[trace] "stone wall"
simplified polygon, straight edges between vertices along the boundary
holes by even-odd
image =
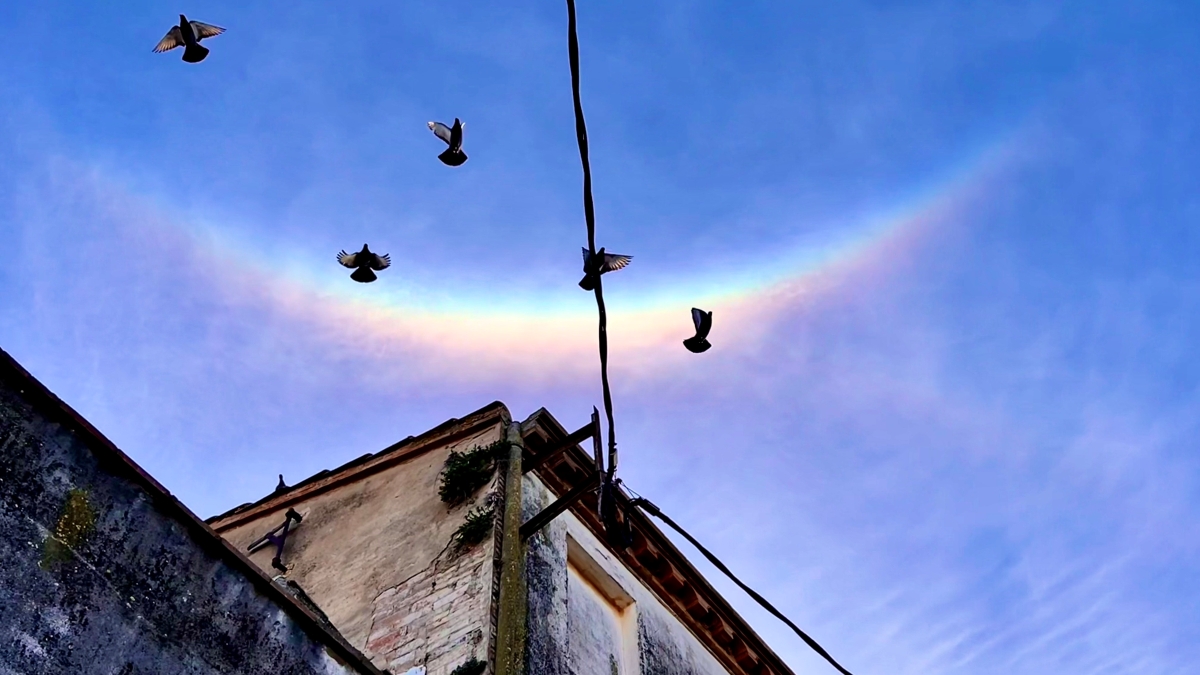
[[[99,673],[127,675],[162,673],[198,675],[379,673],[356,654],[350,654],[329,634],[315,628],[313,618],[280,598],[286,597],[99,435],[0,352],[0,674]]]

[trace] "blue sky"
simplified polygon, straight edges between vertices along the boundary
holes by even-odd
[[[752,305],[772,292],[757,270],[784,268],[804,283],[765,312],[741,313],[717,299],[712,351],[697,357],[621,341],[644,326],[614,327],[614,387],[624,479],[697,535],[857,674],[1185,673],[1200,661],[1200,357],[1197,132],[1200,7],[1158,2],[644,2],[580,3],[580,37],[600,243],[636,259],[608,283],[614,317],[650,294],[679,314],[679,340],[687,336],[688,308],[727,283]],[[203,517],[266,494],[281,471],[293,482],[500,398],[519,418],[544,405],[572,428],[600,401],[592,347],[553,367],[490,346],[489,315],[510,311],[525,317],[516,330],[566,336],[573,321],[592,331],[591,299],[575,287],[584,235],[561,2],[199,3],[7,3],[0,7],[0,247],[0,344]],[[200,65],[149,52],[179,13],[229,28]],[[785,629],[713,574],[709,575],[798,673],[832,672]],[[395,261],[377,284],[355,288],[333,257],[366,241]],[[388,337],[392,323],[419,332],[425,318],[466,320],[455,351]],[[425,121],[466,119],[468,164],[449,170]],[[916,213],[949,196],[954,204],[894,238],[876,237],[862,223]],[[849,255],[836,247],[847,238],[868,240],[868,253]],[[796,269],[792,259],[841,261]]]

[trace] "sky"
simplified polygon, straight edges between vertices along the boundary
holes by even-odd
[[[1200,659],[1200,317],[1200,143],[1193,117],[1200,100],[1200,7],[1180,2],[1092,2],[579,0],[582,94],[591,148],[598,244],[635,257],[629,267],[606,277],[616,429],[624,484],[655,502],[859,675],[1192,673]],[[284,2],[112,2],[0,3],[0,345],[203,518],[267,494],[281,472],[292,483],[501,399],[519,420],[544,405],[569,429],[583,425],[600,398],[593,298],[577,288],[585,235],[562,2]],[[834,672],[793,635],[704,563],[696,563],[798,674]],[[227,28],[200,65],[150,51],[179,14]],[[375,284],[355,284],[334,257],[365,243],[393,260]],[[466,165],[446,168],[426,121],[466,120]],[[699,356],[684,351],[692,306],[714,311],[713,349]]]

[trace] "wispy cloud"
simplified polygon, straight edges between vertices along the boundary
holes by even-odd
[[[1185,673],[1200,657],[1197,619],[1200,492],[1197,301],[1193,142],[1187,112],[1200,97],[1182,56],[1200,49],[1182,39],[1190,14],[1152,4],[1114,16],[1046,1],[995,8],[936,3],[748,4],[733,16],[718,6],[669,2],[587,8],[585,101],[593,143],[603,242],[636,258],[612,289],[614,382],[623,479],[662,506],[858,673]],[[560,8],[521,2],[502,11],[461,3],[462,22],[445,21],[445,4],[369,4],[341,14],[319,4],[215,5],[233,27],[202,70],[126,55],[157,19],[108,22],[99,4],[74,17],[19,8],[19,29],[0,48],[8,63],[0,148],[13,158],[0,168],[2,345],[202,514],[267,493],[277,472],[300,479],[500,398],[519,416],[545,404],[568,425],[583,422],[597,398],[594,306],[575,288],[582,227]],[[1020,128],[1019,158],[979,196],[945,209],[902,208],[946,167]],[[799,673],[829,672],[785,629],[701,565]],[[454,174],[435,163],[425,121],[443,114],[469,120],[472,162]],[[392,275],[367,289],[350,285],[331,255],[366,239],[393,255]],[[45,36],[121,24],[103,39],[109,65],[44,52]],[[709,301],[717,312],[713,350],[699,357],[682,351],[690,304]],[[240,30],[279,11],[295,27],[329,18],[324,32]],[[822,256],[822,246],[865,233],[866,246]],[[871,229],[878,212],[915,227],[891,228]]]

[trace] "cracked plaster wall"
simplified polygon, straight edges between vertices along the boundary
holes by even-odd
[[[366,654],[378,667],[401,673],[422,665],[428,675],[446,675],[471,656],[487,661],[492,624],[492,605],[494,541],[490,538],[457,556],[450,542],[470,509],[496,499],[500,472],[468,502],[450,509],[438,498],[439,476],[450,451],[464,451],[500,440],[504,428],[499,424],[480,433],[419,454],[394,466],[290,505],[305,517],[301,526],[289,535],[283,559],[289,569],[288,578],[297,581],[329,617],[331,622],[349,642]],[[285,506],[219,533],[241,550],[284,519]],[[269,570],[273,549],[264,549],[249,556],[262,569]]]

